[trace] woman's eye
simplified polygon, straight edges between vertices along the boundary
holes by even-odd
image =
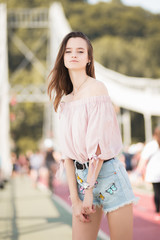
[[[71,53],[71,51],[67,51],[64,53]]]
[[[83,53],[83,51],[79,51],[78,53]]]

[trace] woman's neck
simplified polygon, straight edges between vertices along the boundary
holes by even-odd
[[[87,75],[85,71],[69,71],[70,78],[72,82],[73,86],[73,92],[76,92],[78,88],[82,85],[85,80],[87,80]]]

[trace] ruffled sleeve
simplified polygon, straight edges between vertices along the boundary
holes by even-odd
[[[110,99],[107,95],[103,98],[97,98],[97,102],[90,103],[90,105],[88,109],[88,122],[86,138],[86,147],[88,158],[91,164],[93,174],[91,182],[94,186],[95,180],[95,174],[99,160],[106,160],[114,157],[119,154],[122,148],[122,141],[118,122],[116,114]],[[98,155],[96,154],[99,147],[100,152]]]
[[[98,98],[96,102],[91,103],[88,109],[88,122],[86,138],[86,147],[88,158],[94,166],[96,168],[97,163],[99,159],[104,160],[106,160],[114,157],[119,154],[122,148],[122,141],[116,114],[110,99],[107,95],[103,98]],[[96,154],[97,150],[98,146],[100,150],[100,154],[97,156]]]

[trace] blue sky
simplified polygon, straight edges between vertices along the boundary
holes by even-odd
[[[160,13],[160,0],[122,0],[123,3],[130,6],[140,6],[154,13]],[[99,0],[88,0],[88,2],[92,3],[96,3],[100,1]],[[101,0],[101,1],[108,2],[111,0]]]

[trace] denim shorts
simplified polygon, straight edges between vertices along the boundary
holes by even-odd
[[[93,204],[100,207],[102,206],[102,208],[105,213],[110,212],[130,203],[137,202],[138,199],[135,197],[129,180],[128,175],[123,164],[116,158],[111,159],[111,160],[104,162],[100,171],[94,187],[93,190]],[[83,183],[87,181],[88,168],[81,170],[75,168],[76,173],[77,185],[79,197],[83,202],[84,196],[84,192]]]

